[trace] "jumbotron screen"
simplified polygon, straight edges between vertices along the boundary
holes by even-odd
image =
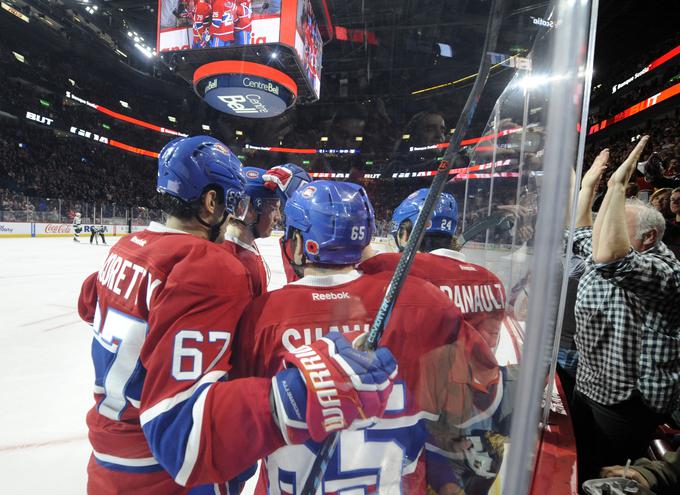
[[[219,48],[236,48],[246,45],[280,43],[294,48],[299,58],[299,62],[317,98],[320,93],[320,80],[322,48],[323,44],[310,0],[285,0],[282,7],[282,0],[159,0],[157,51],[161,52]]]
[[[263,43],[280,42],[281,8],[281,0],[159,0],[158,30],[159,36],[158,52],[208,48],[216,48]]]

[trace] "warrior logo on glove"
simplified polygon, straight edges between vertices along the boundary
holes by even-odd
[[[344,336],[337,332],[331,332],[315,343],[300,347],[283,357],[287,369],[273,377],[274,398],[279,424],[286,440],[290,443],[300,443],[301,437],[309,435],[312,440],[319,442],[331,433],[348,427],[352,429],[364,428],[374,423],[384,412],[397,370],[397,364],[389,350],[381,348],[374,352],[365,352],[354,349]]]

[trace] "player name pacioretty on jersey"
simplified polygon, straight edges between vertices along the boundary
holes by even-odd
[[[106,260],[102,268],[98,274],[98,282],[119,296],[126,289],[123,295],[124,299],[128,300],[133,292],[135,293],[135,301],[139,292],[139,288],[145,278],[147,285],[147,308],[153,292],[163,281],[159,279],[155,279],[149,274],[147,275],[147,269],[128,260],[115,253],[111,253]],[[127,276],[131,274],[131,279]]]
[[[328,432],[342,429],[345,425],[345,421],[343,413],[340,407],[341,404],[338,398],[338,392],[333,381],[327,379],[332,376],[326,365],[316,351],[306,345],[290,351],[298,357],[301,364],[309,377],[322,408],[322,412],[324,419],[324,429]]]

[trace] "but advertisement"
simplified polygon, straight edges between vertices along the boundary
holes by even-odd
[[[281,0],[159,0],[158,35],[157,48],[159,52],[209,48],[218,48],[278,42],[280,42]]]

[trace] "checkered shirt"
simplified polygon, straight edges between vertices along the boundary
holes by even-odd
[[[664,243],[643,253],[632,251],[625,257],[613,263],[595,264],[592,258],[592,228],[586,227],[576,229],[574,241],[574,253],[586,258],[586,267],[578,287],[575,311],[577,326],[575,341],[579,354],[576,389],[602,405],[611,405],[628,399],[636,389],[651,409],[661,413],[668,413],[678,409],[680,397],[680,264]]]

